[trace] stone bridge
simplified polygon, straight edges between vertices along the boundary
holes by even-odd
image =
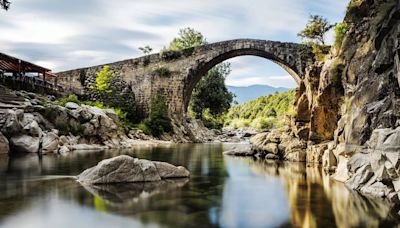
[[[144,115],[148,112],[151,99],[157,95],[161,95],[165,97],[171,115],[181,115],[186,112],[191,97],[192,91],[201,78],[214,66],[226,60],[239,56],[258,56],[272,61],[279,65],[289,73],[299,84],[305,73],[305,69],[313,62],[314,56],[309,48],[301,44],[249,39],[239,39],[208,44],[179,52],[164,52],[150,55],[134,59],[130,59],[112,63],[79,69],[72,70],[58,73],[60,83],[69,86],[82,89],[79,78],[83,70],[88,76],[92,75],[101,70],[104,65],[108,65],[130,85],[135,95],[141,111]],[[158,73],[157,69],[168,69],[169,74],[162,74]]]

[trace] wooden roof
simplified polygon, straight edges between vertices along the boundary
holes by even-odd
[[[27,61],[10,56],[0,52],[0,70],[2,70],[8,72],[35,72],[40,73],[47,72],[51,73],[51,70],[37,65]]]

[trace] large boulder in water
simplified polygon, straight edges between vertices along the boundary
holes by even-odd
[[[181,166],[177,167],[168,163],[162,162],[154,162],[147,160],[135,158],[125,155],[115,157],[99,162],[97,166],[88,169],[78,175],[77,179],[80,183],[87,184],[98,184],[121,183],[127,183],[151,181],[159,181],[168,178],[178,178],[189,177],[190,173],[187,169]]]

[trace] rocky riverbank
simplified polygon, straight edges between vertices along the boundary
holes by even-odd
[[[22,91],[13,91],[2,88],[2,94],[7,94],[8,99],[6,101],[4,95],[0,101],[0,153],[20,152],[25,153],[38,153],[42,154],[51,153],[58,153],[62,154],[75,150],[103,150],[113,148],[126,148],[145,143],[149,144],[167,143],[146,135],[138,130],[132,130],[126,133],[117,115],[112,109],[102,109],[95,107],[70,103],[61,106],[54,102],[54,97],[46,97],[35,94]]]

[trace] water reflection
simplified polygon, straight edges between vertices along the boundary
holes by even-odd
[[[157,147],[145,147],[124,151],[112,151],[93,153],[77,153],[67,156],[46,156],[0,157],[0,226],[9,227],[64,227],[73,225],[84,227],[144,227],[278,227],[363,227],[393,226],[399,221],[389,203],[379,200],[367,199],[346,189],[341,183],[333,182],[317,166],[307,166],[301,163],[279,163],[223,156],[221,152],[237,145],[217,144],[167,145]],[[99,161],[120,154],[127,154],[146,159],[165,161],[187,167],[192,174],[190,179],[181,179],[152,183],[92,186],[82,186],[70,177],[95,164]]]

